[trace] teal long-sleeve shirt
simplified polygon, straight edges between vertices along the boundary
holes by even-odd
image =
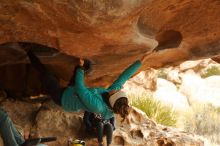
[[[113,112],[103,100],[101,95],[103,94],[101,93],[108,92],[114,90],[120,90],[125,82],[136,72],[141,65],[141,62],[138,60],[131,65],[114,81],[112,85],[107,88],[90,88],[85,86],[84,81],[84,72],[81,68],[77,69],[75,77],[75,85],[73,86],[69,86],[65,89],[61,99],[62,107],[63,107],[65,111],[76,111],[83,110],[87,111],[101,114],[104,119],[109,119],[113,117]]]

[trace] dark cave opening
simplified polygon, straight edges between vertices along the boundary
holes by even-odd
[[[6,92],[8,97],[19,99],[31,96],[32,95],[38,95],[44,93],[44,90],[40,78],[39,74],[31,65],[26,54],[25,49],[30,49],[39,57],[43,64],[45,64],[48,69],[55,74],[55,75],[61,82],[69,80],[71,76],[72,70],[76,64],[78,58],[70,56],[60,52],[55,48],[50,47],[43,45],[35,43],[23,42],[11,42],[5,43],[0,45],[0,90]]]
[[[181,33],[179,31],[173,30],[169,30],[161,32],[156,35],[156,39],[158,42],[158,46],[153,50],[155,51],[159,51],[168,49],[177,48],[178,48],[181,43],[183,38]]]

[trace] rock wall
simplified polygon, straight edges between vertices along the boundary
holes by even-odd
[[[82,121],[82,113],[71,113],[63,112],[63,110],[56,106],[52,101],[48,101],[43,103],[33,103],[21,101],[9,100],[4,100],[1,104],[3,108],[7,111],[10,117],[11,117],[15,124],[21,126],[25,131],[25,133],[30,133],[32,137],[47,136],[55,136],[59,139],[55,142],[48,143],[49,146],[65,146],[69,138],[85,139],[87,146],[96,146],[98,141],[94,138],[85,137],[84,128]],[[162,126],[157,124],[153,121],[148,118],[144,113],[137,109],[133,108],[128,116],[123,123],[119,122],[121,121],[120,117],[116,117],[116,129],[114,132],[112,146],[176,146],[203,146],[203,142],[198,138],[195,135],[179,131],[173,128],[167,127]]]
[[[70,78],[72,70],[74,66],[74,58],[83,57],[90,59],[94,62],[92,75],[88,79],[93,86],[104,86],[109,84],[118,76],[121,71],[135,60],[140,58],[147,53],[148,57],[144,63],[142,70],[148,67],[159,67],[176,64],[186,60],[213,57],[218,55],[220,51],[219,47],[220,29],[220,19],[219,15],[220,11],[220,2],[217,0],[171,0],[167,2],[163,0],[135,0],[129,1],[119,0],[115,1],[111,0],[104,0],[100,1],[90,0],[77,1],[59,0],[61,1],[51,0],[46,1],[38,0],[1,0],[0,3],[0,44],[2,44],[0,48],[1,66],[21,63],[24,58],[19,50],[14,49],[14,46],[10,47],[4,45],[12,42],[18,42],[33,43],[53,48],[66,55],[70,55],[73,59],[63,59],[56,61],[56,55],[50,56],[43,62],[52,65],[57,76],[66,81]],[[68,66],[67,64],[73,62]]]
[[[216,57],[213,59],[218,60],[220,40],[220,0],[170,0],[169,2],[162,0],[134,0],[130,1],[120,0],[115,1],[111,0],[103,0],[99,1],[91,0],[76,1],[62,0],[49,0],[45,1],[39,0],[0,0],[0,64],[1,68],[0,81],[0,88],[7,90],[9,95],[22,97],[43,92],[40,85],[39,78],[29,66],[26,56],[23,50],[17,47],[17,44],[24,44],[28,46],[38,54],[43,63],[47,64],[47,67],[52,70],[64,85],[71,76],[73,68],[76,64],[76,59],[80,57],[88,58],[93,62],[92,73],[88,75],[87,84],[91,86],[106,86],[112,82],[128,65],[147,54],[147,58],[142,67],[139,71],[151,67],[157,68],[169,65],[175,65],[186,60],[194,60],[202,58]],[[40,124],[42,118],[48,121],[52,118],[59,116],[72,120],[78,119],[74,114],[70,116],[58,111],[51,111],[51,117],[43,115],[48,113],[48,111],[42,112],[33,104],[29,108],[36,112],[38,111],[37,117]],[[25,120],[33,120],[32,114],[25,115],[15,112],[20,112],[20,106],[16,107],[8,113],[24,116]],[[43,129],[40,125],[35,123],[36,128],[39,128],[40,134]],[[31,121],[27,129],[34,125]],[[123,138],[119,137],[117,140],[120,142]],[[12,101],[8,106],[14,105]],[[64,124],[59,126],[66,128]],[[72,130],[66,134],[72,134]],[[17,117],[13,119],[19,120]],[[71,123],[67,123],[71,127]],[[156,144],[155,140],[152,144]],[[53,132],[58,134],[58,131]]]

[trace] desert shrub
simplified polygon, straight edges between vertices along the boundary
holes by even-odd
[[[145,95],[144,95],[137,97],[133,96],[135,95],[131,95],[130,99],[132,99],[131,101],[131,105],[141,110],[146,113],[146,115],[150,118],[154,120],[158,123],[167,126],[175,126],[177,120],[176,119],[176,113],[169,107],[164,105],[163,106],[161,102],[157,101],[153,98],[149,96]]]
[[[220,75],[220,71],[219,67],[215,66],[212,66],[208,68],[204,71],[205,72],[201,74],[201,77],[204,78],[215,75]]]
[[[183,128],[185,131],[194,133],[202,136],[210,140],[211,142],[220,144],[220,138],[219,140],[220,134],[220,123],[219,125],[220,117],[220,110],[210,105],[194,105],[191,110],[185,113],[184,112],[183,119],[181,119],[182,125],[185,128]]]
[[[162,69],[159,69],[157,73],[157,77],[160,78],[167,79],[167,73],[165,69],[164,68],[160,68]]]

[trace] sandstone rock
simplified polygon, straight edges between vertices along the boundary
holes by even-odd
[[[201,72],[207,67],[212,65],[210,64],[215,64],[216,66],[216,63],[210,59],[201,59],[203,60],[191,61],[187,61],[180,64],[180,71],[183,72],[188,70],[192,70],[197,73],[200,74],[201,74]]]
[[[152,97],[166,105],[169,106],[175,110],[180,111],[184,111],[188,108],[189,108],[188,98],[178,91],[177,92],[177,88],[175,84],[171,82],[161,78],[157,78],[156,83],[155,82],[156,87],[153,87],[157,90],[153,92]],[[138,84],[136,81],[137,77],[135,77],[126,82],[123,89],[129,95],[135,96],[136,97],[146,95],[152,95],[149,93],[149,89],[145,88],[145,84],[140,82]],[[148,79],[147,81],[146,78],[142,81],[146,80],[146,82],[151,81]],[[156,77],[156,74],[154,73],[155,76],[153,77]],[[155,78],[154,79],[155,81]],[[152,90],[151,91],[152,93]]]
[[[216,62],[219,63],[220,63],[220,56],[219,55],[217,56],[211,58],[211,59]]]
[[[176,69],[172,69],[171,71],[168,71],[167,76],[167,80],[168,80],[176,84],[180,84],[181,83],[181,79],[179,73],[180,75],[180,72],[178,68],[174,68]]]
[[[33,104],[32,103],[24,102],[13,100],[7,100],[1,103],[3,109],[8,112],[8,114],[11,118],[12,120],[15,124],[20,126],[25,130],[30,132],[32,126],[34,122],[35,116],[38,110],[41,105],[42,104],[37,103]]]
[[[172,90],[177,90],[177,88],[175,84],[171,82],[166,80],[167,79],[157,78],[157,89],[162,88],[168,89],[169,91],[169,89]]]
[[[53,102],[47,102],[40,107],[37,106],[30,103],[24,102],[12,101],[8,101],[3,103],[4,108],[8,111],[13,121],[17,124],[25,128],[24,121],[26,124],[31,123],[31,133],[32,137],[41,136],[55,136],[59,139],[56,142],[46,143],[50,146],[55,146],[66,145],[68,139],[73,138],[84,139],[89,146],[96,146],[98,141],[94,138],[90,139],[85,137],[82,122],[82,113],[69,113],[65,112],[60,108],[56,106]],[[166,143],[168,144],[184,146],[194,145],[197,146],[203,146],[203,142],[191,134],[185,133],[173,128],[162,126],[157,124],[153,121],[148,118],[143,112],[133,107],[129,115],[122,124],[121,119],[116,115],[117,122],[116,123],[116,129],[114,132],[112,145],[115,146],[135,146],[139,145],[148,146],[156,146],[160,145],[161,146]],[[38,107],[37,113],[33,113],[37,107]],[[23,119],[19,118],[26,114],[26,115]],[[18,107],[20,111],[15,111]],[[9,106],[9,104],[14,106]],[[34,116],[34,122],[33,118]]]
[[[199,146],[203,146],[203,142],[197,138],[196,139],[194,135],[187,134],[183,132],[181,132],[175,129],[158,125],[154,122],[146,117],[144,113],[139,110],[135,108],[133,108],[129,116],[124,123],[121,123],[121,124],[115,132],[114,135],[113,140],[114,138],[112,146],[113,145],[123,146],[121,145],[130,146],[158,146],[171,145],[186,146],[190,145]]]
[[[216,78],[217,79],[216,77],[211,77],[207,79],[203,79],[196,75],[193,75],[185,74],[182,79],[182,83],[180,87],[180,92],[186,96],[187,96],[190,103],[191,104],[197,103],[202,104],[211,104],[214,106],[219,107],[220,105],[219,98],[220,100],[218,84],[216,84],[216,80],[212,80],[212,78]]]
[[[189,108],[189,104],[186,96],[185,96],[179,92],[178,91],[176,85],[171,82],[164,79],[158,78],[157,81],[157,89],[154,93],[153,97],[158,100],[164,104],[173,108],[174,110],[179,111],[183,111]]]
[[[145,94],[147,90],[151,90],[152,91],[156,90],[156,74],[154,69],[148,69],[147,71],[143,71],[141,72],[137,75],[130,79],[124,84],[123,89],[127,94],[140,95]]]
[[[199,65],[201,65],[199,64],[203,61],[201,60],[197,61],[187,61],[180,64],[180,71],[183,71],[195,68]],[[204,66],[203,67],[204,69]]]
[[[1,13],[0,18],[0,64],[3,70],[10,72],[10,76],[6,74],[2,75],[0,80],[4,80],[6,76],[9,78],[16,79],[16,84],[12,84],[13,80],[4,85],[12,93],[16,92],[17,97],[21,95],[30,84],[22,84],[27,77],[32,75],[27,70],[25,55],[13,42],[17,42],[38,51],[44,63],[50,67],[58,78],[67,82],[76,63],[76,59],[80,57],[88,58],[94,62],[92,75],[88,77],[88,83],[93,86],[105,86],[110,84],[127,66],[147,53],[148,55],[141,70],[151,67],[163,67],[169,65],[175,65],[187,60],[213,57],[219,55],[219,37],[220,17],[219,19],[220,8],[219,1],[213,0],[199,0],[195,1],[189,0],[181,0],[183,1],[172,0],[168,3],[162,0],[139,0],[127,1],[119,0],[114,2],[109,0],[97,1],[68,1],[64,0],[58,1],[42,1],[20,0],[16,1],[8,0],[1,0],[0,9]],[[34,86],[33,90],[31,94],[39,93],[39,86]],[[17,72],[21,72],[21,80],[17,79]],[[38,79],[30,85],[39,85]],[[13,69],[12,64],[19,66],[18,69]]]
[[[42,136],[44,137],[51,136],[55,136],[59,139],[55,142],[50,143],[51,145],[56,146],[63,145],[67,144],[68,139],[72,137],[74,138],[78,138],[78,139],[82,137],[83,130],[82,127],[82,117],[78,115],[80,114],[78,113],[65,113],[62,111],[58,111],[50,109],[51,110],[41,110],[38,114],[36,118],[36,124],[34,128],[34,130],[35,128],[37,133],[34,133],[38,136]]]
[[[156,90],[156,71],[154,69],[150,68],[148,70],[140,72],[139,74],[134,77],[128,80],[131,81],[135,82],[138,86],[143,85],[143,86],[145,89],[154,90],[152,91]]]

